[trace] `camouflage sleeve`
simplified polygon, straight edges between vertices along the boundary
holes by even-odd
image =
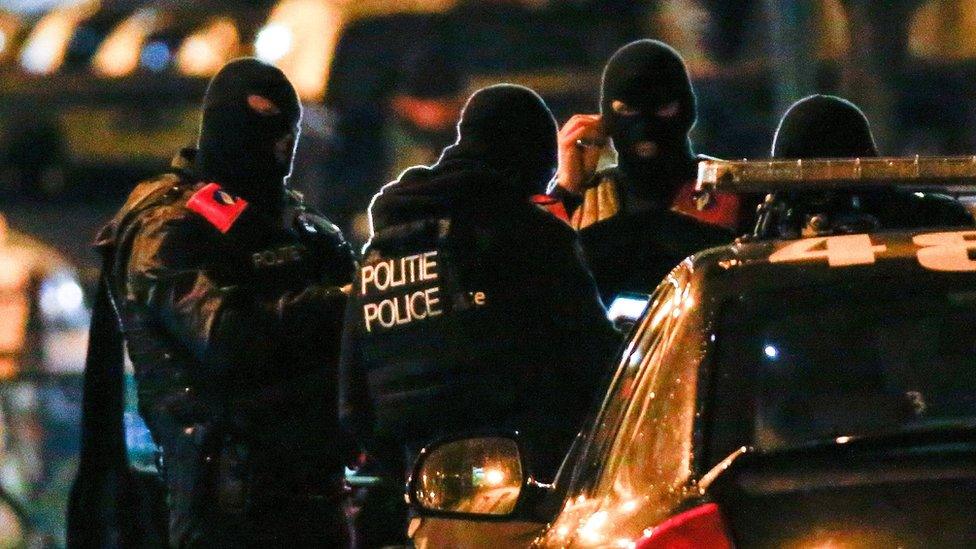
[[[230,284],[214,263],[226,254],[210,227],[187,215],[159,216],[146,222],[134,237],[125,277],[126,302],[145,315],[150,322],[156,322],[201,364],[206,374],[232,377],[264,374],[263,370],[276,362],[276,349],[287,342],[319,308],[342,308],[346,297],[337,287],[311,286],[301,291],[283,291],[271,294],[245,285]],[[266,372],[276,376],[280,372]]]

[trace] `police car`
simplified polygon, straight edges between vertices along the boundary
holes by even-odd
[[[976,334],[976,229],[877,230],[866,233],[838,233],[819,222],[807,236],[783,240],[758,232],[729,246],[704,251],[684,261],[659,285],[633,329],[601,405],[583,429],[552,486],[534,482],[517,435],[501,434],[442,441],[423,450],[407,490],[415,513],[410,532],[417,546],[686,548],[775,547],[970,547],[976,544]],[[824,193],[860,186],[895,185],[907,192],[973,182],[976,159],[898,159],[764,162],[706,162],[701,166],[700,187],[705,191],[775,191],[771,196]],[[783,210],[771,202],[765,213]]]

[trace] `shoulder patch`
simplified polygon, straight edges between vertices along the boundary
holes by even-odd
[[[209,183],[193,194],[187,203],[187,208],[203,217],[213,225],[222,233],[228,232],[235,222],[248,206],[248,202],[240,198],[233,196],[225,191],[216,183]]]

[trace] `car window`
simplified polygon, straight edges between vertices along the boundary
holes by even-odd
[[[882,284],[825,290],[766,294],[724,311],[719,327],[728,344],[721,346],[718,369],[755,378],[749,390],[752,414],[744,433],[752,439],[745,442],[765,451],[774,451],[813,442],[853,436],[881,436],[909,431],[973,426],[976,422],[976,312],[976,285],[969,283],[950,285],[943,282],[929,285],[915,281],[912,287],[892,287]]]
[[[587,438],[587,445],[574,472],[573,483],[559,516],[546,532],[546,543],[555,546],[567,545],[575,538],[585,545],[603,546],[611,541],[606,537],[611,530],[617,533],[635,526],[634,536],[666,516],[686,497],[691,477],[694,420],[698,403],[696,396],[698,369],[703,355],[704,341],[697,288],[692,288],[690,270],[683,266],[671,273],[654,294],[651,304],[632,336],[603,405]]]
[[[650,322],[658,331],[657,339],[643,359],[613,444],[610,449],[597,489],[598,493],[610,495],[623,506],[640,498],[643,515],[654,514],[656,509],[662,516],[669,512],[674,503],[684,496],[682,489],[691,478],[692,438],[696,406],[697,371],[700,360],[699,330],[688,312],[695,307],[690,295],[691,287],[687,280],[677,279],[668,304],[664,303]]]
[[[694,364],[688,375],[681,375],[678,371],[688,370],[684,351],[676,353],[669,348],[678,334],[678,328],[686,319],[685,312],[693,307],[687,270],[677,269],[659,286],[652,297],[650,307],[635,331],[620,363],[616,376],[599,415],[577,472],[573,494],[598,493],[602,495],[614,491],[618,497],[625,499],[635,494],[647,495],[649,491],[668,492],[657,488],[686,482],[690,469],[692,427],[695,410],[695,392],[698,355],[696,349],[690,349]],[[671,358],[679,359],[671,365]]]
[[[617,428],[630,401],[645,357],[652,353],[660,340],[663,329],[661,318],[663,311],[670,309],[676,286],[675,281],[670,277],[659,285],[651,297],[649,306],[626,346],[616,372],[595,423],[589,429],[589,439],[582,457],[575,470],[574,477],[576,479],[574,492],[581,492],[589,490],[595,482],[599,471],[602,467],[603,457],[615,438]]]

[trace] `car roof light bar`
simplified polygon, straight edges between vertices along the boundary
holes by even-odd
[[[895,187],[963,192],[976,188],[976,155],[970,156],[926,157],[919,156],[909,157],[830,159],[758,160],[727,161],[723,160],[705,160],[699,163],[696,190],[701,193],[723,192],[734,193],[765,193],[781,191],[816,191],[820,190]]]

